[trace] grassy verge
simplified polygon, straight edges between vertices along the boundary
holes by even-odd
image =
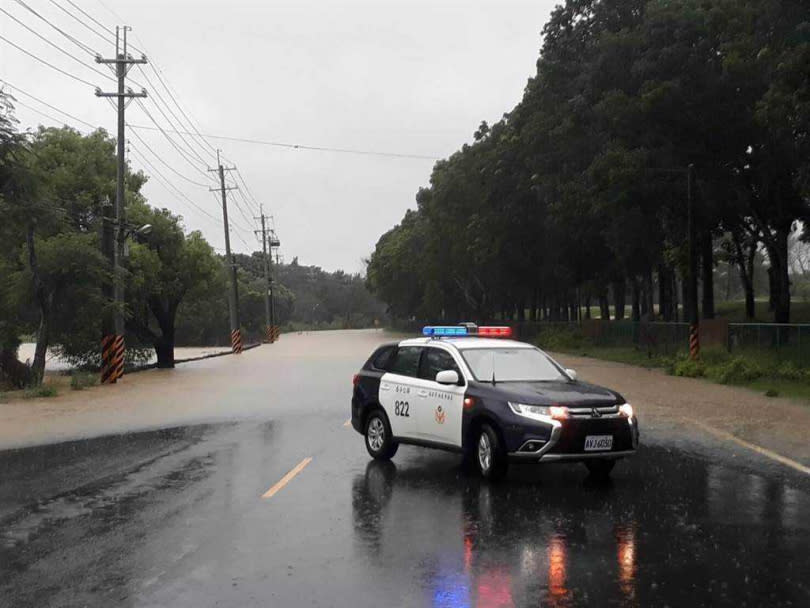
[[[782,354],[778,351],[749,349],[732,353],[719,349],[704,349],[698,361],[689,360],[686,350],[668,354],[652,352],[633,346],[605,346],[593,344],[576,329],[562,328],[548,328],[535,338],[535,343],[548,350],[612,361],[650,368],[660,368],[672,375],[705,379],[718,383],[747,387],[770,396],[782,396],[796,398],[810,402],[810,362],[796,357],[788,348]]]

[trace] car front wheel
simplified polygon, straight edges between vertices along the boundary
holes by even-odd
[[[508,464],[505,451],[498,435],[491,426],[485,424],[482,426],[478,435],[475,447],[475,461],[480,473],[485,479],[496,480],[503,478],[506,473]]]
[[[384,415],[381,411],[377,410],[369,415],[366,422],[365,433],[365,442],[368,453],[374,458],[378,460],[388,460],[394,456],[398,448],[398,444],[393,439],[388,422]]]

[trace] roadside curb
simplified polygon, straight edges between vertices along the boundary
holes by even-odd
[[[234,354],[232,351],[222,351],[224,352],[213,353],[196,357],[181,359],[175,359],[174,363],[177,364],[193,362],[208,359],[226,356],[230,356]],[[157,369],[157,363],[152,363],[150,364],[141,366],[126,370],[125,373],[130,374],[145,371],[152,369]],[[243,346],[242,352],[256,348],[262,345],[264,343],[259,342]]]

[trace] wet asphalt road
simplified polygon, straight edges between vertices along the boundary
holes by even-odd
[[[367,346],[367,339],[331,358],[309,347],[268,371],[264,355],[244,358],[245,382],[283,382],[282,376],[298,379],[281,406],[206,424],[191,424],[0,452],[0,606],[580,606],[805,606],[810,605],[810,481],[799,473],[707,437],[642,426],[642,448],[634,459],[618,464],[609,483],[591,480],[581,465],[514,466],[504,483],[491,486],[463,470],[456,455],[403,446],[391,463],[370,462],[359,435],[345,426],[354,360]],[[307,457],[313,459],[271,498],[261,496]],[[284,367],[310,368],[309,376]]]

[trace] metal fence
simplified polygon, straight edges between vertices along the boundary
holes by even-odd
[[[728,339],[728,349],[731,353],[737,350],[754,349],[761,350],[766,349],[777,351],[789,352],[807,357],[807,361],[810,362],[810,324],[772,324],[750,323],[735,323],[729,324]]]
[[[689,337],[689,323],[585,320],[581,322],[521,321],[488,320],[487,324],[512,326],[518,340],[560,342],[560,337],[553,334],[569,334],[575,339],[595,346],[612,347],[632,347],[655,353],[670,354],[688,349]],[[810,324],[738,323],[712,322],[711,332],[706,332],[701,338],[703,348],[715,348],[724,349],[731,353],[752,350],[771,353],[780,358],[790,359],[810,364]],[[412,321],[402,321],[394,325],[397,329],[410,333],[421,333],[421,327],[427,323]]]

